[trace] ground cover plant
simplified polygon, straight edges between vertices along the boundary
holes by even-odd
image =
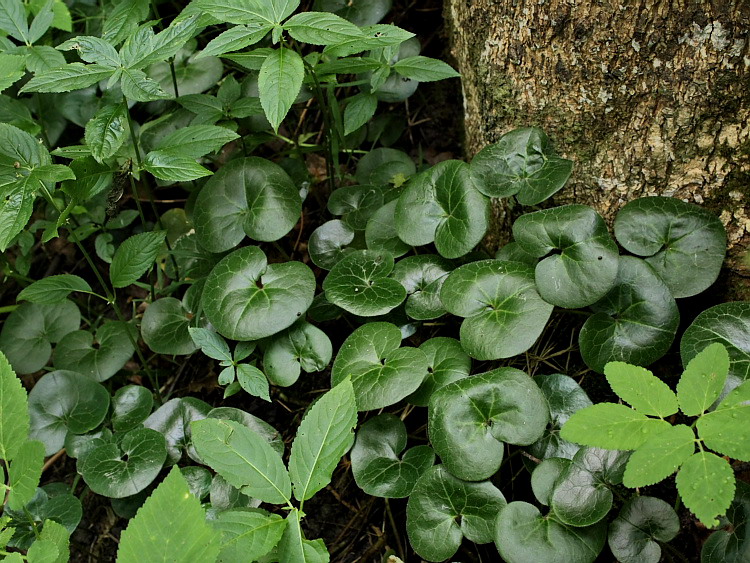
[[[0,474],[5,492],[0,528],[0,555],[10,561],[139,560],[302,562],[385,560],[551,562],[747,561],[750,492],[747,485],[750,357],[750,303],[730,301],[697,311],[691,297],[704,293],[719,277],[727,242],[723,224],[708,209],[670,197],[645,197],[625,203],[611,226],[590,206],[550,204],[576,164],[556,154],[551,140],[536,126],[512,130],[468,160],[427,158],[407,141],[413,124],[400,116],[422,84],[458,77],[449,64],[422,55],[414,33],[384,22],[390,3],[195,0],[183,7],[139,0],[108,3],[0,0],[0,115],[0,245],[4,280],[0,353]],[[493,250],[485,244],[499,202],[514,219],[509,243]],[[80,535],[107,522],[108,551],[92,552]]]

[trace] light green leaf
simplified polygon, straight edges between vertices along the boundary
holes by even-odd
[[[193,125],[178,129],[168,134],[157,143],[156,148],[161,153],[166,153],[193,159],[199,158],[207,154],[215,152],[231,141],[239,138],[238,134],[224,127],[209,125]]]
[[[215,332],[205,328],[189,327],[188,331],[192,340],[201,350],[204,354],[211,358],[224,361],[231,361],[232,357],[229,347],[225,340]]]
[[[636,410],[644,414],[664,418],[676,413],[678,409],[677,397],[667,384],[656,377],[647,369],[622,362],[610,362],[605,366],[604,373],[613,391],[628,403]]]
[[[364,38],[363,34],[357,26],[346,20],[331,13],[319,12],[304,12],[295,15],[285,22],[283,27],[295,39],[301,42],[316,45],[326,45],[343,42],[355,38]]]
[[[143,164],[143,168],[159,179],[172,182],[178,182],[189,181],[210,175],[213,173],[196,162],[194,158],[186,157],[171,151],[167,152],[159,150],[148,152]]]
[[[744,461],[750,461],[750,408],[750,385],[746,382],[730,392],[714,411],[703,415],[697,421],[698,434],[708,448],[727,456]]]
[[[426,82],[437,81],[460,76],[451,66],[442,61],[424,56],[414,56],[401,59],[393,65],[393,69],[399,74],[407,78],[421,82]]]
[[[750,542],[745,534],[747,523],[750,518],[750,485],[738,480],[736,484],[736,493],[733,500],[722,521],[720,529],[712,533],[704,543],[701,552],[701,563],[743,563],[750,558]]]
[[[292,446],[289,464],[289,471],[294,487],[295,497],[303,503],[330,482],[333,472],[343,455],[347,452],[354,442],[354,428],[357,422],[357,411],[352,383],[347,378],[316,401],[301,422]]]
[[[202,51],[196,56],[196,60],[209,56],[217,56],[229,52],[243,49],[258,42],[264,38],[273,28],[270,24],[262,23],[256,23],[254,24],[234,26],[220,34],[210,41]]]
[[[148,77],[143,71],[134,69],[123,69],[120,84],[123,94],[128,100],[142,102],[146,102],[169,98],[170,97],[157,82]]]
[[[274,21],[274,15],[270,3],[263,0],[226,1],[224,0],[197,0],[196,7],[217,19],[223,22],[242,25],[274,24],[279,22]]]
[[[0,30],[4,31],[9,35],[20,42],[27,43],[29,31],[26,13],[23,3],[19,0],[4,0],[0,5]]]
[[[66,528],[55,520],[48,519],[43,522],[42,530],[40,534],[40,539],[51,542],[57,547],[58,557],[53,563],[67,563],[69,560],[69,533]]]
[[[246,364],[241,364],[236,367],[236,376],[239,383],[243,390],[249,394],[260,398],[266,401],[271,402],[269,391],[269,382],[265,375],[256,367]]]
[[[86,65],[79,63],[71,63],[62,67],[44,72],[36,75],[28,82],[24,86],[19,92],[30,92],[51,93],[66,92],[86,88],[114,74],[115,69],[97,64]]]
[[[286,115],[300,92],[304,75],[304,66],[302,58],[294,51],[281,47],[270,53],[261,66],[258,81],[260,100],[266,116],[276,131]]]
[[[650,418],[624,405],[609,403],[600,403],[575,412],[562,427],[560,435],[563,439],[581,444],[608,449],[630,450],[638,448],[650,437],[670,427],[669,423],[662,420]]]
[[[25,57],[21,56],[1,53],[0,56],[0,91],[4,90],[13,84],[25,75],[26,61]]]
[[[34,43],[42,37],[51,26],[54,18],[53,8],[53,0],[48,0],[37,12],[29,28],[28,43]]]
[[[710,452],[702,451],[693,455],[684,462],[676,478],[676,485],[683,502],[707,528],[712,528],[718,525],[717,516],[725,514],[730,505],[735,493],[735,477],[729,462]]]
[[[183,47],[197,32],[201,28],[199,15],[195,14],[190,16],[173,20],[170,25],[154,36],[149,49],[145,51],[138,51],[139,56],[129,60],[124,60],[124,65],[131,69],[141,69],[153,64],[166,60],[175,56]]]
[[[39,538],[30,547],[27,553],[27,561],[30,563],[54,563],[58,558],[59,554],[55,543],[49,540],[44,540]]]
[[[53,47],[40,45],[34,46],[27,46],[25,50],[27,54],[26,59],[26,67],[28,71],[38,74],[59,68],[66,64],[66,60],[62,53],[56,51]]]
[[[374,115],[377,108],[378,100],[373,94],[363,92],[350,98],[346,106],[344,113],[344,134],[347,135],[355,131],[367,123]]]
[[[112,105],[104,105],[86,125],[85,132],[86,144],[90,147],[92,156],[99,162],[114,155],[122,145],[128,135],[127,124],[127,107],[122,103]]]
[[[291,563],[329,563],[330,557],[326,547],[322,539],[308,540],[304,537],[300,524],[301,514],[295,507],[289,514],[286,519],[287,524],[285,528],[281,539],[278,546],[277,554],[279,561],[283,561]]]
[[[0,459],[11,462],[27,438],[29,433],[29,416],[26,393],[4,354],[0,353]]]
[[[398,45],[415,36],[414,34],[394,25],[376,24],[359,28],[363,35],[360,37],[355,37],[326,47],[323,52],[332,57],[343,57],[369,50]]]
[[[25,300],[33,303],[44,304],[52,304],[64,301],[71,292],[78,291],[87,293],[92,292],[90,285],[84,280],[78,276],[67,274],[60,274],[46,277],[34,282],[25,288],[15,297],[19,301]]]
[[[211,523],[213,527],[222,532],[222,541],[219,561],[229,563],[242,563],[248,561],[255,561],[268,553],[273,547],[277,545],[288,523],[281,516],[258,509],[242,509],[222,511]]]
[[[730,359],[726,347],[719,342],[715,342],[706,347],[689,361],[677,386],[677,395],[682,412],[687,416],[697,416],[703,414],[718,398],[726,382],[730,364]]]
[[[8,477],[10,489],[7,501],[10,508],[19,511],[31,500],[39,484],[42,473],[42,467],[44,463],[45,447],[40,441],[24,441],[14,457],[8,471]]]
[[[213,469],[236,488],[240,488],[242,492],[262,501],[275,504],[288,504],[291,497],[291,484],[289,476],[278,453],[272,449],[264,437],[243,425],[229,420],[205,419],[191,423],[193,443],[200,457]]]
[[[662,480],[674,473],[681,464],[695,452],[696,438],[693,429],[683,424],[665,427],[663,431],[657,432],[649,436],[633,453],[630,458],[624,475],[623,484],[632,488],[649,486]]]
[[[57,46],[57,50],[75,50],[83,61],[90,63],[95,63],[115,69],[121,66],[120,56],[112,44],[96,36],[77,36]]]
[[[148,16],[149,8],[149,0],[121,0],[114,5],[112,11],[106,14],[102,30],[102,38],[106,41],[114,45],[118,44],[134,33],[139,23]]]
[[[113,287],[118,288],[126,287],[136,282],[153,264],[163,244],[166,235],[166,231],[153,231],[134,235],[124,241],[116,251],[110,267],[110,277]]]
[[[205,512],[197,498],[190,494],[188,485],[178,468],[174,467],[166,478],[156,489],[146,501],[121,535],[117,559],[119,563],[141,563],[147,553],[149,561],[159,562],[176,561],[186,562],[191,561],[215,561],[220,551],[220,533],[205,521]],[[164,518],[167,513],[170,517]]]

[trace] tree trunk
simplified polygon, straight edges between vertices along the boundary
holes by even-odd
[[[625,202],[644,195],[669,195],[706,206],[720,216],[728,231],[730,248],[727,264],[735,279],[745,277],[745,283],[734,284],[733,297],[747,296],[750,272],[744,258],[750,239],[750,151],[750,2],[741,0],[445,0],[454,56],[463,77],[466,152],[470,156],[514,127],[538,125],[553,139],[560,154],[576,161],[570,184],[554,199],[558,203],[577,202],[591,204],[609,220]],[[504,208],[498,207],[499,226],[493,234],[499,243],[508,234]]]

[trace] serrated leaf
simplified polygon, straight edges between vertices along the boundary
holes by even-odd
[[[750,558],[750,543],[746,534],[747,526],[750,519],[750,486],[742,481],[737,481],[735,497],[726,513],[726,517],[722,519],[721,528],[710,535],[703,545],[701,552],[701,563],[743,563]]]
[[[656,377],[647,369],[622,362],[609,362],[605,367],[604,372],[608,382],[614,392],[632,406],[635,410],[647,415],[651,415],[665,418],[677,412],[678,408],[677,398],[674,392],[662,381]]]
[[[134,235],[124,241],[116,251],[110,267],[110,277],[113,287],[118,288],[126,287],[136,282],[153,264],[163,244],[166,235],[166,231],[153,231]]]
[[[79,63],[71,63],[61,67],[37,74],[23,86],[19,92],[57,93],[83,89],[111,76],[114,72],[113,68],[95,64],[86,65]]]
[[[146,501],[122,533],[118,550],[118,563],[141,563],[146,553],[150,561],[215,561],[220,550],[220,533],[205,521],[205,512],[198,499],[191,495],[187,483],[177,467],[173,467],[169,474]],[[170,518],[164,518],[165,514],[170,514]]]
[[[121,42],[134,32],[137,27],[139,22],[143,20],[148,16],[149,8],[149,0],[127,0],[116,3],[111,12],[108,13],[104,21],[102,31],[102,39],[116,45]]]
[[[124,104],[104,105],[86,125],[85,132],[86,144],[90,147],[92,156],[99,162],[114,155],[123,143],[128,133],[127,126],[127,108]]]
[[[377,97],[372,94],[363,92],[352,97],[347,103],[344,113],[344,134],[347,135],[355,131],[367,123],[374,116],[378,102]]]
[[[273,547],[277,545],[286,527],[287,523],[281,516],[258,509],[237,510],[224,510],[210,523],[213,527],[222,532],[222,541],[219,562],[231,562],[254,561],[267,554]]]
[[[40,534],[40,539],[51,542],[56,546],[57,550],[58,556],[54,563],[67,563],[69,559],[69,531],[62,525],[54,520],[47,519],[43,523],[42,530]]]
[[[212,359],[231,361],[232,357],[229,347],[225,340],[215,332],[208,329],[195,327],[189,327],[188,331],[192,340],[201,350],[205,354]]]
[[[239,138],[238,134],[224,127],[209,125],[193,125],[172,131],[159,141],[155,147],[160,153],[194,159],[199,158],[207,154],[215,152],[231,141]]]
[[[118,53],[112,44],[96,36],[77,36],[57,46],[57,50],[75,50],[80,58],[84,61],[90,63],[96,63],[114,69],[121,66],[122,62]]]
[[[196,162],[193,158],[183,156],[175,153],[156,150],[148,153],[142,167],[159,179],[172,182],[184,182],[198,179],[212,174],[212,172]]]
[[[34,282],[22,290],[16,297],[17,301],[25,300],[33,303],[42,304],[52,304],[62,302],[72,292],[78,291],[89,293],[93,291],[88,283],[78,276],[67,274],[56,275],[49,276]]]
[[[47,0],[37,12],[29,28],[28,43],[34,43],[40,39],[46,32],[50,28],[54,18],[54,14],[52,8],[53,4],[53,0]]]
[[[196,60],[209,56],[218,56],[232,51],[236,51],[257,43],[265,37],[273,28],[270,24],[257,23],[249,25],[241,25],[235,26],[223,32],[210,41],[202,51],[196,56]]]
[[[281,47],[270,53],[263,63],[259,72],[258,85],[260,100],[266,116],[273,128],[277,130],[300,92],[304,75],[304,66],[302,58],[294,51]]]
[[[750,461],[750,398],[747,390],[750,386],[745,383],[728,394],[717,409],[700,417],[697,422],[698,434],[708,448],[734,459]]]
[[[369,50],[376,49],[393,45],[398,45],[415,36],[414,34],[394,25],[377,24],[359,28],[362,33],[362,37],[355,37],[335,44],[329,45],[323,50],[324,54],[334,57],[343,57]]]
[[[295,15],[285,22],[283,27],[295,40],[314,45],[327,45],[364,37],[359,27],[344,19],[331,13],[319,12],[304,12]]]
[[[735,493],[735,478],[731,467],[727,461],[709,452],[702,451],[693,455],[684,462],[676,478],[676,485],[683,502],[707,528],[716,527],[719,523],[716,517],[724,514],[730,505]]]
[[[682,412],[687,416],[697,416],[703,414],[719,397],[726,381],[730,365],[730,359],[726,347],[718,342],[710,344],[689,361],[677,386],[677,395]]]
[[[609,403],[600,403],[575,412],[562,427],[560,435],[563,439],[581,444],[608,449],[618,449],[625,450],[636,449],[646,441],[649,437],[670,427],[669,423],[663,420],[650,418],[624,405]]]
[[[289,475],[279,455],[262,436],[240,424],[229,420],[205,419],[191,423],[194,446],[203,460],[236,488],[240,488],[245,493],[264,502],[276,504],[288,504],[291,497],[291,484]]]
[[[44,463],[45,447],[40,441],[23,441],[8,469],[8,478],[10,490],[7,501],[10,508],[19,511],[31,500],[39,484],[42,473],[42,467]]]
[[[265,375],[256,367],[246,364],[241,364],[236,367],[236,374],[237,380],[244,391],[253,396],[258,397],[266,401],[271,402],[269,391],[269,382]]]
[[[324,542],[322,539],[310,540],[306,539],[300,525],[301,514],[296,508],[291,510],[286,519],[287,524],[285,528],[277,549],[277,555],[280,561],[287,561],[297,563],[329,563],[330,557]]]
[[[260,0],[248,0],[241,2],[229,2],[221,0],[199,0],[196,4],[198,8],[204,11],[220,21],[234,24],[249,25],[262,23],[269,24],[274,24],[274,14],[270,4],[271,3]]]
[[[399,74],[407,78],[421,82],[428,82],[437,81],[460,76],[451,66],[444,62],[433,58],[422,56],[414,56],[404,58],[399,60],[393,65],[393,69]]]
[[[26,393],[4,354],[0,353],[0,458],[8,462],[12,461],[22,445],[27,439],[29,431],[29,416]]]
[[[666,478],[676,471],[679,466],[695,452],[696,442],[695,432],[689,427],[681,424],[673,426],[665,427],[663,431],[657,432],[651,435],[633,452],[628,463],[623,480],[624,485],[632,488],[648,486],[656,483]]]
[[[23,43],[27,43],[29,30],[24,5],[20,0],[5,0],[0,5],[0,29],[4,31],[12,37]]]
[[[292,445],[289,463],[289,471],[294,487],[295,497],[302,502],[310,498],[330,482],[333,472],[343,455],[347,452],[354,442],[354,428],[357,422],[357,409],[351,380],[346,379],[321,397],[310,409],[300,425]]]
[[[142,102],[146,102],[169,98],[170,97],[162,88],[159,83],[148,77],[143,71],[135,69],[123,69],[120,84],[123,94],[128,100]]]
[[[25,75],[26,62],[25,57],[17,55],[0,54],[0,91],[4,90],[13,84]]]

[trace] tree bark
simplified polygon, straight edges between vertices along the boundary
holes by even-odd
[[[626,201],[645,195],[673,196],[706,206],[720,216],[728,231],[730,249],[726,263],[735,278],[744,277],[731,294],[736,298],[750,296],[747,280],[750,275],[745,256],[750,240],[750,103],[750,1],[741,0],[446,0],[446,15],[450,30],[452,51],[462,75],[465,112],[465,147],[468,157],[515,127],[537,125],[547,132],[562,155],[575,161],[574,173],[567,187],[554,198],[557,204],[574,201],[593,205],[609,221]],[[508,210],[498,205],[498,227],[492,235],[501,244],[508,234]]]

